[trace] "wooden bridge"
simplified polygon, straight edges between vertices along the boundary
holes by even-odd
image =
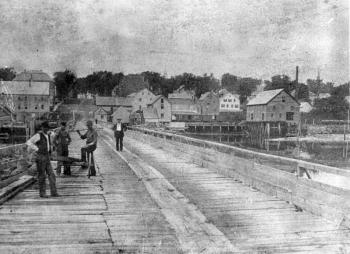
[[[317,180],[317,175],[321,173],[338,176],[346,179],[350,178],[350,173],[344,170],[275,156],[262,154],[211,142],[160,132],[141,129],[128,130],[124,141],[125,147],[124,152],[116,152],[112,132],[107,128],[100,131],[99,141],[95,156],[98,172],[96,177],[88,179],[85,170],[74,168],[72,177],[58,177],[57,182],[60,198],[39,199],[36,184],[32,185],[0,206],[0,253],[350,253],[350,223],[349,218],[350,190]],[[82,142],[74,135],[71,153],[78,158]],[[302,175],[306,170],[312,179]]]

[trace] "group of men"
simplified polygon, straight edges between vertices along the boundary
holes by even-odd
[[[35,151],[35,161],[38,173],[38,177],[39,193],[40,197],[47,198],[46,191],[46,174],[48,177],[51,196],[55,197],[59,196],[57,192],[56,183],[56,177],[52,168],[50,160],[51,158],[51,151],[52,144],[56,151],[58,158],[68,158],[69,154],[69,146],[72,140],[66,127],[66,123],[62,122],[60,128],[55,132],[49,131],[49,126],[48,122],[43,122],[41,126],[41,130],[30,138],[26,143],[30,151]],[[76,130],[81,139],[86,139],[86,145],[81,148],[81,161],[87,163],[88,157],[97,147],[97,139],[98,135],[96,130],[93,127],[93,122],[89,120],[86,124],[87,128],[86,134],[81,134],[79,130]],[[123,151],[123,143],[124,131],[127,129],[125,125],[121,123],[121,119],[118,119],[116,124],[113,126],[114,134],[116,141],[116,151]],[[62,166],[64,167],[63,175],[71,175],[70,162],[64,160],[58,159],[57,167],[56,169],[57,175],[60,175]]]

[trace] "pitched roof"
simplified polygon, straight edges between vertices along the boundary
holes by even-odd
[[[132,102],[133,98],[131,97],[116,97],[115,100],[115,105],[117,106],[132,107]]]
[[[30,81],[28,80],[39,82],[51,82],[53,81],[51,77],[46,73],[45,73],[41,70],[31,70],[29,71],[24,71],[16,75],[16,77],[12,80],[15,81]]]
[[[200,98],[198,99],[200,100],[202,100],[206,99],[211,92],[207,92],[203,94],[202,94]]]
[[[264,91],[260,93],[254,98],[247,103],[247,106],[256,105],[262,105],[266,104],[283,91],[283,89],[277,89],[273,90],[270,90]]]
[[[104,109],[102,107],[98,108],[95,112],[95,114],[108,114],[108,112]]]
[[[9,93],[17,95],[50,95],[49,83],[45,82],[38,82],[18,81],[2,81],[1,84],[5,86]],[[3,88],[1,92],[3,92]]]
[[[99,106],[116,106],[116,101],[115,97],[108,97],[96,96],[96,105]]]
[[[158,95],[154,97],[153,100],[148,103],[148,105],[154,104],[155,102],[162,98],[166,100],[168,100],[165,96],[161,95]]]

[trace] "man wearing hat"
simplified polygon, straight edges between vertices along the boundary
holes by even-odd
[[[44,121],[41,126],[41,130],[29,139],[26,143],[29,149],[36,152],[36,156],[35,160],[38,173],[38,177],[39,193],[40,197],[47,198],[46,191],[46,174],[48,177],[50,188],[51,196],[56,197],[58,196],[56,185],[56,180],[55,175],[52,169],[50,161],[51,147],[51,139],[49,131],[49,127],[48,122]]]
[[[68,157],[69,153],[69,151],[68,147],[71,142],[71,138],[67,130],[66,129],[66,124],[65,122],[61,122],[61,127],[58,131],[53,140],[53,143],[56,148],[57,154],[59,156],[61,156]],[[60,174],[62,165],[63,163],[64,169],[63,175],[71,175],[71,173],[70,166],[65,162],[58,161],[56,170],[57,174]]]
[[[93,127],[93,122],[90,120],[88,120],[86,124],[88,129],[86,133],[82,135],[78,129],[77,132],[79,135],[81,139],[86,139],[86,145],[81,148],[81,159],[83,162],[87,162],[87,154],[92,152],[96,150],[97,144],[97,139],[98,135],[96,131]],[[93,168],[93,173],[90,175],[95,175],[94,169]]]
[[[123,149],[123,144],[124,130],[126,130],[126,126],[121,122],[121,118],[117,118],[117,123],[113,126],[114,134],[116,141],[116,150],[118,151],[122,151]]]

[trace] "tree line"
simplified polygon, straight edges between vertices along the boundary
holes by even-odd
[[[226,73],[221,76],[221,86],[219,81],[213,74],[195,75],[191,73],[184,73],[176,76],[168,77],[156,72],[147,71],[140,73],[148,82],[150,90],[156,94],[161,94],[165,96],[182,86],[186,89],[195,91],[195,95],[199,98],[204,93],[210,91],[217,91],[224,88],[231,92],[239,94],[241,102],[244,104],[249,96],[253,93],[262,82],[265,83],[264,90],[278,89],[282,88],[289,92],[296,91],[296,96],[299,101],[310,101],[311,92],[317,96],[322,93],[329,93],[330,97],[326,98],[316,99],[314,103],[314,108],[311,114],[314,118],[329,119],[345,119],[349,108],[349,103],[346,102],[345,97],[349,95],[349,82],[336,87],[332,82],[325,82],[319,79],[307,79],[305,83],[296,82],[286,75],[275,75],[269,80],[262,80],[249,77],[241,77]],[[125,75],[122,73],[114,73],[107,71],[102,71],[94,72],[84,77],[77,77],[73,71],[67,70],[54,73],[54,81],[59,101],[68,98],[76,98],[78,94],[84,94],[89,93],[101,96],[111,96],[113,88],[116,88],[117,96],[125,96],[136,90],[136,88],[122,82]],[[0,80],[9,81],[13,79],[16,75],[16,71],[10,66],[5,68],[0,68]]]
[[[155,94],[161,94],[165,96],[182,86],[188,90],[193,90],[198,99],[203,93],[210,91],[217,91],[224,88],[230,92],[239,94],[241,103],[244,104],[261,83],[265,83],[264,90],[269,90],[282,88],[289,92],[295,91],[295,95],[299,101],[305,101],[310,102],[310,94],[312,93],[318,96],[322,93],[329,93],[331,97],[320,99],[316,99],[314,103],[314,108],[310,114],[312,117],[324,119],[345,119],[350,104],[346,102],[345,97],[349,95],[349,83],[337,86],[330,82],[325,82],[319,79],[307,79],[305,83],[296,82],[286,75],[273,75],[270,80],[262,80],[249,77],[241,77],[226,73],[222,75],[220,84],[220,80],[213,76],[213,74],[195,75],[191,73],[185,73],[171,77],[167,77],[156,72],[145,71],[140,74],[148,81],[150,90]],[[85,77],[77,78],[73,72],[67,69],[63,72],[55,72],[54,78],[59,98],[65,98],[70,95],[74,97],[79,93],[90,93],[101,96],[111,96],[113,88],[118,87],[116,96],[125,96],[136,90],[134,88],[122,83],[124,73],[115,73],[104,71],[95,72]]]

